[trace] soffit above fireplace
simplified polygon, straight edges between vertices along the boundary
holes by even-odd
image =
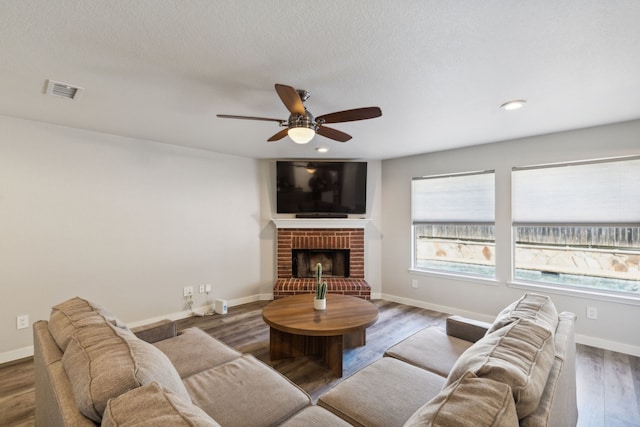
[[[342,219],[328,218],[315,218],[311,219],[305,218],[289,218],[275,219],[270,220],[275,224],[277,229],[311,229],[315,228],[319,229],[352,228],[365,228],[370,221],[370,219],[356,219],[346,218]]]

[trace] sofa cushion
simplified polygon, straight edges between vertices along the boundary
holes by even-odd
[[[351,427],[351,424],[348,423],[335,415],[331,412],[319,406],[309,406],[296,414],[278,427]]]
[[[98,324],[108,322],[122,328],[126,328],[126,326],[107,310],[99,305],[78,297],[76,297],[52,307],[49,324],[48,326],[51,334],[59,347],[65,351],[72,336],[76,329],[89,325]]]
[[[183,331],[180,335],[154,343],[155,346],[165,353],[183,379],[202,371],[225,363],[240,357],[242,354],[210,336],[199,328],[190,328]]]
[[[558,327],[554,335],[555,347],[555,358],[543,393],[538,406],[534,412],[520,421],[520,427],[530,427],[555,425],[564,426],[575,426],[578,418],[576,390],[575,346],[574,335],[576,315],[572,313],[565,312],[559,314],[559,320]]]
[[[74,397],[81,413],[94,421],[100,421],[108,399],[115,397],[129,390],[156,381],[186,399],[191,400],[178,374],[168,359],[160,350],[136,337],[129,331],[118,328],[109,323],[85,326],[75,331],[62,358],[62,363],[72,386]]]
[[[409,419],[413,413],[437,394],[444,384],[446,378],[391,357],[384,357],[352,375],[318,398],[318,404],[355,426],[384,427],[401,425]]]
[[[312,403],[309,395],[281,374],[250,355],[245,355],[227,363],[195,374],[185,379],[184,383],[194,404],[202,409],[210,416],[222,425],[237,426],[272,426],[280,423]]]
[[[465,427],[469,426],[480,427],[512,427],[518,425],[518,418],[511,390],[509,386],[487,378],[479,378],[471,372],[467,372],[457,381],[442,389],[440,393],[417,411],[410,418],[403,426],[408,427]]]
[[[159,426],[186,427],[217,427],[221,426],[199,408],[154,381],[148,385],[136,388],[108,401],[102,421],[101,427],[155,427]]]
[[[484,337],[469,348],[456,362],[447,380],[447,384],[453,384],[468,371],[475,373],[478,377],[489,378],[508,385],[511,387],[519,418],[523,418],[533,412],[537,407],[544,389],[554,358],[554,344],[552,332],[529,319],[519,319],[514,322]]]
[[[436,327],[432,326],[419,331],[397,344],[387,350],[384,356],[390,356],[435,373],[444,377],[448,375],[455,362],[463,352],[471,346],[471,342],[449,336]]]
[[[558,323],[558,313],[553,303],[549,297],[543,295],[532,293],[526,293],[518,300],[512,303],[500,312],[487,332],[489,334],[521,318],[529,319],[546,328],[554,334]]]

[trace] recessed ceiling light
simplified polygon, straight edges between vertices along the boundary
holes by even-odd
[[[326,147],[317,147],[315,150],[320,153],[326,153],[330,150]]]
[[[501,108],[507,110],[514,110],[522,108],[525,104],[527,100],[511,100],[501,105]]]

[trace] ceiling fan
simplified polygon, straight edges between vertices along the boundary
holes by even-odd
[[[270,121],[278,122],[280,127],[286,127],[268,139],[269,142],[277,141],[288,135],[293,141],[299,144],[307,144],[317,133],[323,136],[341,142],[345,142],[351,139],[350,135],[332,128],[323,126],[327,123],[337,123],[369,119],[380,117],[382,113],[379,107],[367,107],[341,111],[323,115],[314,118],[306,108],[303,103],[310,97],[310,93],[305,90],[297,90],[290,86],[275,83],[275,89],[278,95],[290,113],[288,120],[258,117],[218,114],[217,117],[223,118]]]

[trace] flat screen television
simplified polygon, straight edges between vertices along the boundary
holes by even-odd
[[[277,213],[291,213],[299,215],[326,216],[354,214],[366,214],[366,204],[367,163],[363,162],[313,161],[278,161],[276,174],[277,180]]]

